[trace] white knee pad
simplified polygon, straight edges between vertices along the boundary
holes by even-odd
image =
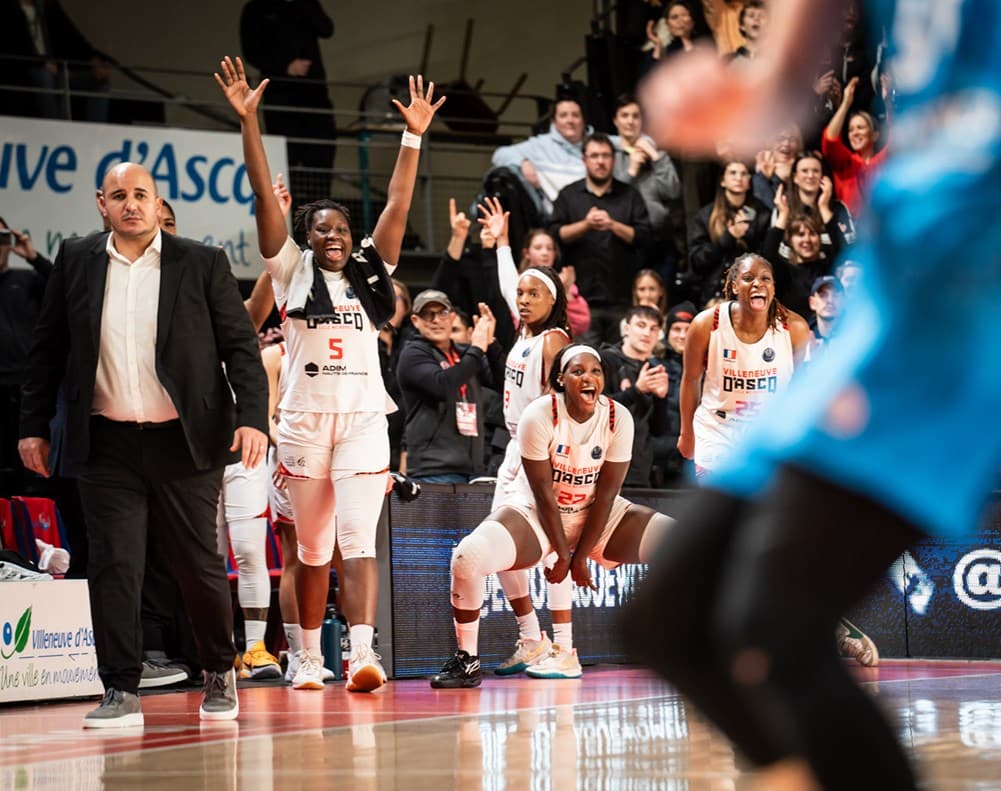
[[[574,587],[575,587],[572,576],[568,573],[566,577],[559,583],[547,583],[548,609],[551,611],[568,610],[572,609]]]
[[[377,528],[386,493],[386,472],[374,474],[357,474],[335,480],[336,541],[343,559],[363,557],[375,557]]]
[[[236,560],[238,575],[238,598],[240,606],[246,608],[264,608],[270,605],[270,579],[267,566],[266,553],[266,536],[267,524],[264,518],[231,521],[228,526],[230,543]]]
[[[638,549],[638,557],[641,563],[647,563],[664,535],[672,527],[675,522],[673,518],[656,511],[648,522],[641,537]]]
[[[513,538],[503,524],[492,519],[481,523],[472,533],[465,537],[453,551],[451,564],[452,578],[452,605],[460,609],[477,610],[482,607],[486,577],[492,573],[509,570],[516,563],[517,551]]]

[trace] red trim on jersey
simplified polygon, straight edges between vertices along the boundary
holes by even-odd
[[[609,398],[609,427],[611,432],[614,433],[615,429],[615,403],[613,399]]]
[[[295,479],[302,480],[309,480],[309,477],[305,475],[299,475],[291,472],[287,469],[283,463],[279,462],[278,467],[278,471],[282,476]]]
[[[553,425],[556,426],[558,422],[558,404],[557,397],[555,393],[551,393],[552,407],[552,415]]]

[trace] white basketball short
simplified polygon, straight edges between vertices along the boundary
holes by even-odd
[[[734,447],[748,428],[749,423],[737,420],[731,415],[720,417],[700,405],[696,410],[693,420],[694,446],[694,462],[697,467],[709,471],[718,469],[732,453]]]
[[[280,488],[275,484],[274,477],[278,467],[278,456],[276,448],[270,447],[268,455],[268,497],[272,520],[276,525],[281,522],[294,523],[295,519],[287,488]]]
[[[219,507],[220,513],[226,522],[266,517],[268,505],[268,469],[266,464],[260,463],[253,469],[247,469],[241,461],[226,466],[221,489]]]
[[[621,562],[604,559],[605,547],[632,503],[619,494],[613,502],[608,521],[588,557],[603,567],[609,569],[617,567]],[[519,503],[506,504],[520,513],[526,520],[536,535],[542,550],[543,563],[547,566],[551,565],[555,557],[555,553],[538,517],[535,507]],[[585,510],[563,520],[564,531],[572,547],[580,537],[588,511]]]
[[[312,479],[331,478],[335,480],[353,475],[377,473],[388,469],[390,454],[387,421],[384,412],[331,413],[299,412],[283,410],[278,431],[278,459],[285,477]]]

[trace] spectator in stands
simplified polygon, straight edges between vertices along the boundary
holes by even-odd
[[[646,305],[657,309],[663,317],[667,311],[668,295],[662,278],[654,269],[642,269],[634,276],[632,290],[632,305]]]
[[[66,13],[58,0],[0,0],[0,64],[4,83],[36,88],[38,92],[2,92],[4,113],[56,119],[81,118],[88,121],[104,122],[108,120],[109,65],[105,57],[90,44]],[[70,93],[85,92],[98,95],[84,96],[69,102],[62,92],[68,81]],[[15,56],[8,60],[1,55]],[[67,65],[64,61],[76,61]]]
[[[664,14],[660,20],[648,22],[646,28],[647,42],[643,48],[648,57],[647,68],[662,59],[677,53],[689,52],[694,49],[696,40],[710,37],[710,31],[702,14],[696,11],[692,5],[681,0],[675,0],[666,4]]]
[[[583,109],[577,101],[571,98],[561,98],[555,104],[548,132],[534,136],[519,143],[498,148],[493,154],[492,163],[493,168],[507,168],[519,176],[541,217],[548,218],[559,191],[586,175],[581,156],[584,137],[592,131],[586,124]]]
[[[325,82],[327,78],[318,41],[333,37],[334,23],[317,0],[250,0],[244,7],[240,22],[241,46],[245,59],[271,81],[263,100],[265,125],[267,133],[296,138],[314,138],[325,142],[288,142],[287,149],[292,191],[299,203],[304,204],[329,194],[329,185],[336,149],[333,143],[336,132],[333,108]],[[319,174],[304,172],[301,168],[317,168],[328,172]],[[304,110],[271,109],[280,106],[300,108]]]
[[[756,155],[755,170],[752,179],[753,195],[769,209],[774,209],[774,193],[780,185],[788,181],[792,170],[792,164],[803,149],[802,133],[797,125],[791,124],[778,132],[770,149],[761,151]]]
[[[825,129],[822,141],[822,151],[832,167],[836,196],[845,203],[850,211],[856,215],[862,206],[862,195],[867,182],[886,159],[888,148],[884,146],[878,153],[876,147],[880,135],[875,119],[871,114],[863,110],[853,112],[849,115],[859,81],[859,77],[854,77],[845,85],[841,103]],[[848,145],[842,140],[842,133],[846,118],[848,123],[847,137]]]
[[[862,268],[859,262],[854,260],[849,259],[844,261],[837,267],[836,274],[844,288],[846,296],[850,294],[858,284],[859,279],[862,275]]]
[[[480,304],[480,314],[474,325],[472,343],[467,346],[454,344],[451,339],[452,305],[448,296],[440,291],[428,289],[420,293],[414,301],[411,319],[419,334],[401,352],[397,373],[406,409],[405,438],[407,450],[407,474],[418,481],[432,483],[464,483],[483,472],[485,424],[481,381],[492,387],[501,379],[494,379],[493,371],[503,364],[503,353],[493,336],[495,320],[486,304]]]
[[[29,236],[10,227],[0,217],[0,498],[26,494],[25,476],[18,452],[18,417],[21,401],[21,388],[27,375],[32,332],[40,311],[46,285],[53,263],[36,251]],[[27,262],[31,268],[10,268],[10,259],[12,254]]]
[[[668,377],[664,364],[652,356],[660,337],[663,319],[662,314],[654,308],[642,304],[629,309],[625,316],[622,341],[616,344],[604,344],[599,350],[606,374],[604,393],[611,396],[629,410],[633,417],[634,431],[631,460],[624,486],[650,487],[654,455],[652,440],[668,431],[667,403]]]
[[[743,43],[727,56],[732,60],[741,60],[759,57],[759,46],[764,36],[768,20],[768,14],[766,6],[763,0],[746,0],[738,15],[738,23],[739,31],[743,39]]]
[[[834,185],[831,178],[824,172],[825,161],[819,152],[807,151],[796,157],[791,169],[789,182],[782,191],[788,206],[788,215],[808,215],[818,220],[822,227],[822,243],[826,252],[831,256],[853,244],[856,236],[852,214],[843,202],[834,197]],[[772,218],[773,224],[779,211],[776,205]]]
[[[741,14],[748,0],[701,0],[702,12],[716,44],[717,51],[722,57],[739,49],[745,39],[741,31]]]
[[[617,99],[613,121],[619,134],[610,137],[616,150],[614,177],[636,188],[644,198],[651,225],[651,241],[644,263],[663,272],[669,280],[673,280],[679,248],[683,245],[684,228],[681,202],[681,181],[672,160],[665,152],[658,150],[652,140],[642,132],[642,115],[638,100],[631,94],[623,94]],[[674,240],[680,233],[680,244]]]
[[[783,306],[805,318],[810,314],[808,301],[812,284],[816,278],[830,274],[833,268],[835,251],[829,256],[822,245],[821,236],[823,229],[817,217],[803,214],[791,215],[780,195],[777,202],[780,207],[775,226],[769,229],[761,254],[773,264],[776,296]]]
[[[815,345],[822,345],[828,342],[835,330],[842,313],[842,307],[845,290],[838,277],[828,275],[816,279],[812,285],[809,300],[810,315],[807,320],[815,339]]]
[[[654,438],[654,464],[662,472],[661,486],[680,483],[692,465],[678,451],[677,442],[681,427],[680,404],[680,394],[683,369],[683,358],[688,329],[697,312],[693,302],[685,301],[672,308],[667,317],[665,325],[666,347],[662,358],[667,372],[668,380],[667,403],[667,429],[662,436]]]
[[[726,162],[714,202],[703,207],[695,216],[689,235],[689,258],[690,268],[699,281],[700,299],[703,304],[723,294],[723,286],[730,264],[739,254],[759,251],[769,226],[769,215],[763,204],[750,194],[751,178],[747,165],[743,161],[731,160]]]
[[[633,273],[637,267],[638,252],[646,248],[650,238],[649,218],[643,198],[635,189],[613,177],[614,146],[605,134],[597,133],[588,137],[583,148],[586,177],[564,188],[556,200],[549,230],[562,246],[566,264],[575,266],[578,287],[591,309],[591,328],[582,340],[600,338],[614,342],[619,338],[618,322],[632,298],[629,290]]]

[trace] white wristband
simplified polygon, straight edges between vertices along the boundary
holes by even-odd
[[[402,135],[401,144],[403,146],[419,150],[421,147],[422,136],[411,133],[407,130],[404,130]]]

